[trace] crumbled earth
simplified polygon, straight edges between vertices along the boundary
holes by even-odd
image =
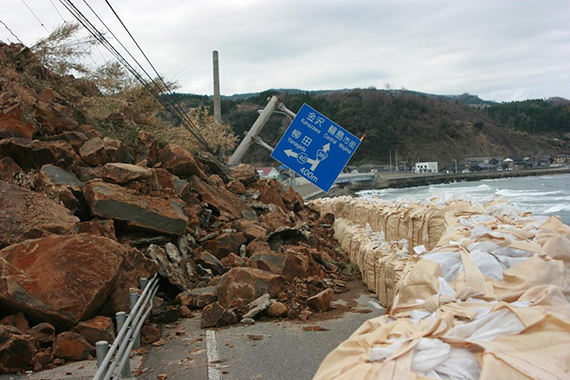
[[[160,323],[172,323],[182,317],[193,317],[196,309],[202,309],[201,327],[223,326],[261,318],[316,319],[329,308],[332,295],[346,291],[345,282],[352,277],[343,274],[347,261],[333,237],[333,215],[321,216],[306,207],[300,195],[275,180],[262,180],[252,165],[240,165],[230,169],[208,154],[190,152],[177,145],[160,145],[150,133],[140,130],[136,151],[130,152],[121,141],[104,136],[85,122],[87,118],[79,106],[82,96],[99,91],[84,80],[58,76],[42,66],[23,45],[0,43],[0,373],[48,369],[67,362],[92,357],[96,340],[114,340],[115,312],[129,311],[129,294],[132,288],[138,288],[140,279],[159,275],[160,286],[148,324],[143,327],[142,344],[160,344]]]

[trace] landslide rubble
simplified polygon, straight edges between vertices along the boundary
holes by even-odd
[[[208,154],[190,152],[175,144],[160,145],[151,133],[139,131],[136,151],[130,152],[122,141],[105,136],[88,124],[80,106],[82,98],[98,91],[84,80],[58,76],[40,65],[23,45],[0,43],[0,374],[51,368],[69,361],[93,357],[95,341],[114,338],[114,314],[119,311],[129,311],[129,292],[138,286],[141,277],[160,276],[160,287],[150,322],[170,323],[181,317],[192,317],[201,309],[202,327],[221,326],[255,318],[308,318],[329,308],[331,294],[344,291],[346,278],[341,274],[346,262],[333,237],[333,214],[323,217],[303,204],[303,199],[292,189],[286,189],[276,180],[261,180],[254,167],[245,164],[230,169]],[[143,342],[152,343],[160,339],[156,324],[143,327]]]

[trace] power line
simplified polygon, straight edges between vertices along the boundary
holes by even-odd
[[[162,77],[158,72],[155,67],[140,46],[132,34],[126,26],[120,17],[112,6],[108,0],[105,1],[113,13],[119,21],[123,27],[137,47],[147,62],[151,67],[158,78],[161,82],[164,87],[174,100],[171,104],[177,109],[180,114],[184,115],[188,123],[195,127],[191,121],[187,116],[181,106],[179,102],[178,98],[170,89],[167,84]],[[87,0],[82,0],[85,2]]]
[[[174,116],[180,119],[183,125],[204,147],[208,152],[213,153],[206,141],[189,118],[176,107],[166,103],[160,96],[162,90],[126,48],[125,49],[130,56],[149,78],[156,89],[143,78],[138,72],[121,54],[79,9],[75,6],[71,0],[59,0],[62,5],[78,20],[80,24],[84,27],[124,66],[155,98],[162,106]],[[124,47],[120,41],[118,42]]]
[[[25,0],[21,0],[36,19],[47,32],[50,33],[49,31],[43,23],[36,14],[30,7],[26,2]]]
[[[0,23],[2,23],[6,29],[10,32],[11,35],[15,37],[18,42],[23,45],[23,43],[14,33],[7,25],[6,23],[5,23],[1,20],[0,19]]]

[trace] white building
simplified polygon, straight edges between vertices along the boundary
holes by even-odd
[[[256,170],[262,179],[263,178],[268,178],[270,179],[279,177],[279,173],[278,170],[273,167],[257,167]]]
[[[414,165],[413,170],[416,173],[437,173],[438,171],[438,163],[436,162],[419,162]]]

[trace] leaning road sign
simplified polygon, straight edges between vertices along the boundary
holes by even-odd
[[[306,104],[304,104],[291,124],[274,149],[271,157],[277,160],[305,178],[326,192],[328,192],[358,147],[361,141],[355,136]]]

